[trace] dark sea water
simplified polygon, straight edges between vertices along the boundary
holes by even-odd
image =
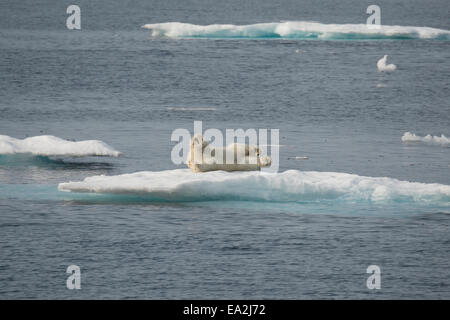
[[[280,171],[290,170],[338,172],[450,186],[450,147],[441,145],[403,144],[400,137],[407,131],[420,135],[450,135],[450,39],[379,39],[339,40],[284,38],[184,38],[152,37],[152,31],[140,27],[148,23],[179,22],[197,24],[249,24],[285,21],[310,21],[341,24],[364,24],[367,18],[366,7],[373,3],[365,1],[179,1],[25,1],[1,0],[0,5],[0,134],[20,138],[47,134],[74,140],[100,139],[124,153],[120,158],[55,158],[0,155],[0,299],[143,298],[147,299],[198,298],[248,299],[373,298],[450,299],[450,198],[426,201],[395,199],[387,201],[300,201],[295,203],[244,201],[154,202],[133,198],[73,194],[58,191],[57,184],[93,176],[182,168],[171,163],[170,154],[175,143],[170,140],[172,131],[180,127],[193,131],[193,120],[202,120],[204,128],[280,128]],[[450,29],[448,0],[417,1],[376,1],[382,10],[382,24]],[[66,7],[72,3],[81,7],[81,30],[66,29]],[[66,267],[73,264],[81,267],[81,290],[66,289]],[[368,265],[381,267],[381,290],[369,290],[366,286]],[[398,69],[392,73],[378,73],[376,63],[386,53]],[[308,156],[306,161],[287,160],[296,156]]]

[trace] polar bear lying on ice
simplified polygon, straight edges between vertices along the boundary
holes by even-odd
[[[202,172],[218,170],[231,171],[245,171],[260,170],[261,167],[269,167],[271,164],[271,158],[267,156],[260,157],[260,149],[256,146],[250,146],[247,144],[234,143],[230,144],[225,147],[216,147],[211,145],[208,141],[204,140],[202,135],[196,134],[191,140],[189,153],[187,159],[187,166],[194,172]],[[227,153],[228,154],[228,159],[232,159],[227,162]]]

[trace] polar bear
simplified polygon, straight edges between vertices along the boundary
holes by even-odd
[[[190,150],[187,159],[187,166],[194,172],[202,172],[218,170],[231,171],[243,171],[260,170],[261,167],[267,167],[271,165],[271,160],[269,156],[261,157],[260,154],[260,149],[256,146],[249,146],[248,144],[234,143],[230,144],[225,147],[215,147],[210,144],[209,141],[204,140],[202,135],[197,134],[191,139]],[[227,160],[227,153],[229,158],[233,159],[231,162]]]

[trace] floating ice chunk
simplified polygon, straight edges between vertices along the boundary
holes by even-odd
[[[44,156],[70,156],[74,157],[91,156],[111,156],[116,157],[120,155],[121,153],[103,142],[98,140],[76,141],[78,142],[69,141],[50,135],[36,136],[23,139],[23,140],[4,135],[0,135],[0,155],[24,154],[28,154]]]
[[[154,172],[140,172],[115,176],[97,176],[89,177],[79,182],[69,182],[59,184],[59,191],[144,195],[150,199],[157,201],[194,201],[227,200],[290,202],[315,201],[338,199],[353,201],[363,200],[376,201],[436,201],[450,204],[450,185],[420,183],[401,181],[390,178],[377,178],[361,176],[353,174],[329,172],[304,172],[296,170],[291,170],[280,173],[272,173],[252,171],[248,172],[233,172],[217,171],[202,173],[194,173],[187,169],[179,169]]]
[[[197,25],[179,22],[171,22],[150,24],[146,24],[141,27],[152,30],[153,37],[158,36],[176,38],[281,38],[304,39],[330,39],[353,40],[382,39],[435,39],[450,40],[450,31],[427,27],[401,26],[391,26],[383,25],[378,29],[374,29],[368,28],[366,24],[324,24],[316,22],[300,21],[290,21],[286,22],[277,22],[246,25],[220,24],[204,25]]]
[[[384,57],[380,59],[377,63],[377,65],[378,71],[383,72],[391,72],[396,70],[396,65],[392,64],[386,65],[387,55],[384,55]]]
[[[401,138],[402,142],[407,143],[423,143],[431,145],[450,146],[450,139],[444,135],[443,134],[439,137],[440,136],[433,136],[429,134],[423,137],[422,136],[418,136],[413,133],[409,132],[405,132]]]

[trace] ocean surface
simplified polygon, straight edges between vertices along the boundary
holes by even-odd
[[[401,141],[405,131],[421,136],[450,136],[450,36],[449,2],[445,0],[405,0],[379,1],[382,25],[420,27],[397,33],[391,28],[374,35],[363,32],[350,33],[345,25],[366,24],[368,1],[265,1],[144,1],[25,1],[1,0],[0,5],[0,134],[16,138],[50,135],[69,140],[101,140],[123,153],[122,157],[61,157],[0,154],[0,299],[176,299],[353,299],[450,299],[450,144]],[[243,179],[230,184],[217,182],[181,185],[158,171],[186,168],[171,162],[172,132],[179,127],[192,131],[194,121],[203,121],[203,128],[280,129],[280,173],[291,169],[285,180]],[[144,194],[126,195],[63,192],[57,188],[60,183],[82,181],[89,176],[112,176],[151,170],[168,185],[170,198],[155,199]],[[81,30],[66,29],[67,5],[76,3],[81,9]],[[81,290],[66,289],[67,266],[76,264],[81,270]],[[368,265],[378,265],[381,270],[381,290],[369,290],[366,285]],[[398,69],[392,73],[377,72],[377,61],[385,55]],[[193,194],[192,198],[177,193],[182,188]],[[201,26],[219,24],[211,30]],[[167,22],[180,22],[174,25],[160,25]],[[309,160],[287,159],[298,156]],[[154,29],[141,28],[150,23]]]

